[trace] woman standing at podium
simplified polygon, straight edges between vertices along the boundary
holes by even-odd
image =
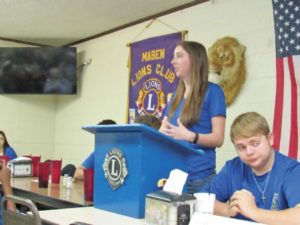
[[[187,141],[193,148],[202,150],[206,153],[202,155],[195,153],[191,153],[188,157],[188,172],[189,174],[187,184],[188,192],[193,193],[197,192],[215,175],[216,159],[215,147],[220,147],[223,143],[224,139],[226,112],[226,106],[224,94],[220,86],[212,83],[208,82],[208,60],[205,47],[200,43],[188,41],[183,41],[177,45],[174,51],[174,57],[171,62],[174,67],[176,75],[179,79],[179,82],[176,91],[173,95],[171,101],[167,107],[160,131],[166,135],[175,139]]]

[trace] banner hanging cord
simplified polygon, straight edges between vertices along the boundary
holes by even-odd
[[[132,43],[142,34],[156,21],[170,28],[175,31],[180,32],[184,33],[183,34],[183,38],[188,32],[189,31],[181,31],[174,27],[156,18],[153,19],[146,25],[144,29],[143,29],[133,38],[131,42],[127,44],[127,46],[128,48],[131,44]]]

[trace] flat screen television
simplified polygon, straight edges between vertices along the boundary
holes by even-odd
[[[76,49],[75,47],[28,47],[18,48],[20,47],[12,48],[2,47],[0,50],[0,94],[77,94],[77,80]]]

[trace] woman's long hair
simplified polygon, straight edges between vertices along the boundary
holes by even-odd
[[[202,105],[208,83],[208,60],[206,51],[205,47],[201,44],[196,42],[187,41],[183,41],[176,46],[182,46],[189,55],[191,62],[191,89],[186,98],[186,100],[181,113],[180,120],[186,127],[190,127],[197,122],[199,118]],[[171,104],[169,115],[168,115],[170,119],[173,116],[174,112],[179,105],[181,100],[184,96],[185,91],[185,87],[184,83],[182,79],[180,79],[176,91],[175,96]]]
[[[3,155],[5,155],[5,152],[8,146],[9,148],[10,146],[7,140],[6,136],[4,132],[0,130],[0,134],[4,137],[4,142],[3,151]]]

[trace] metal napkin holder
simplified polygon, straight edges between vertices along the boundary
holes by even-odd
[[[32,161],[30,158],[24,157],[21,157],[17,158],[8,162],[7,166],[11,171],[11,176],[14,177],[31,177],[32,175]]]

